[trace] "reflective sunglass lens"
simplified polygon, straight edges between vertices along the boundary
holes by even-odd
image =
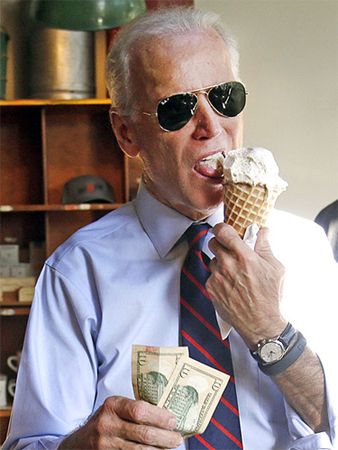
[[[244,108],[246,100],[246,94],[244,86],[238,82],[229,82],[217,86],[211,89],[208,95],[209,100],[213,107],[221,114],[228,117],[233,117],[238,115]]]
[[[193,115],[197,102],[196,96],[188,93],[186,94],[178,94],[167,98],[161,101],[158,106],[157,111],[157,115],[159,123],[164,130],[170,131],[174,131],[178,130],[182,128],[186,125]]]

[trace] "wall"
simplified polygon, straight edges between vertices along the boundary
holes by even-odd
[[[334,0],[195,0],[195,7],[214,11],[219,13],[239,42],[241,57],[241,77],[249,92],[245,118],[245,145],[263,146],[273,151],[281,169],[281,174],[289,183],[288,190],[279,197],[277,206],[311,219],[327,204],[338,198],[338,2]]]
[[[264,146],[272,150],[280,166],[282,175],[289,183],[288,190],[280,196],[277,206],[312,219],[320,209],[338,197],[338,0],[195,0],[195,7],[212,10],[219,13],[239,41],[241,53],[241,75],[249,92],[246,112],[245,145]],[[10,33],[8,98],[19,97],[25,94],[25,55],[27,4],[26,0],[1,0],[2,22]]]

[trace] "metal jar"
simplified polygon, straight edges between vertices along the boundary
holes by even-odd
[[[94,41],[94,33],[90,32],[72,31],[37,27],[33,29],[29,39],[29,97],[34,98],[73,99],[89,98],[95,96],[95,64]]]

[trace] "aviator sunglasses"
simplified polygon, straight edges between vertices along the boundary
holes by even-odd
[[[247,93],[243,84],[236,81],[231,82],[223,83],[205,88],[189,92],[185,92],[172,95],[159,101],[156,112],[154,113],[143,112],[143,114],[151,116],[156,115],[161,129],[168,132],[180,130],[187,124],[194,115],[197,109],[198,102],[198,98],[197,94],[201,93],[206,95],[209,103],[214,110],[223,117],[236,117],[245,107]]]

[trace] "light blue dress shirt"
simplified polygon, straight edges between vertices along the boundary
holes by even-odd
[[[157,201],[141,186],[136,200],[78,231],[60,247],[47,261],[37,283],[20,365],[10,430],[4,449],[56,449],[64,437],[85,422],[108,396],[118,395],[134,398],[131,377],[131,344],[163,346],[179,346],[179,305],[180,271],[187,249],[187,244],[179,239],[193,221]],[[337,330],[327,332],[331,320],[329,308],[337,298],[337,269],[324,234],[318,226],[310,222],[276,210],[272,215],[270,240],[275,253],[287,268],[284,299],[286,318],[303,331],[309,342],[311,334],[324,367],[327,384],[330,434],[322,433],[315,434],[285,402],[280,392],[270,378],[261,373],[239,335],[232,329],[230,333],[244,448],[248,450],[281,450],[292,449],[307,450],[332,449],[335,436],[337,411],[336,366],[331,360],[337,359]],[[207,220],[212,226],[223,220],[223,207]]]

